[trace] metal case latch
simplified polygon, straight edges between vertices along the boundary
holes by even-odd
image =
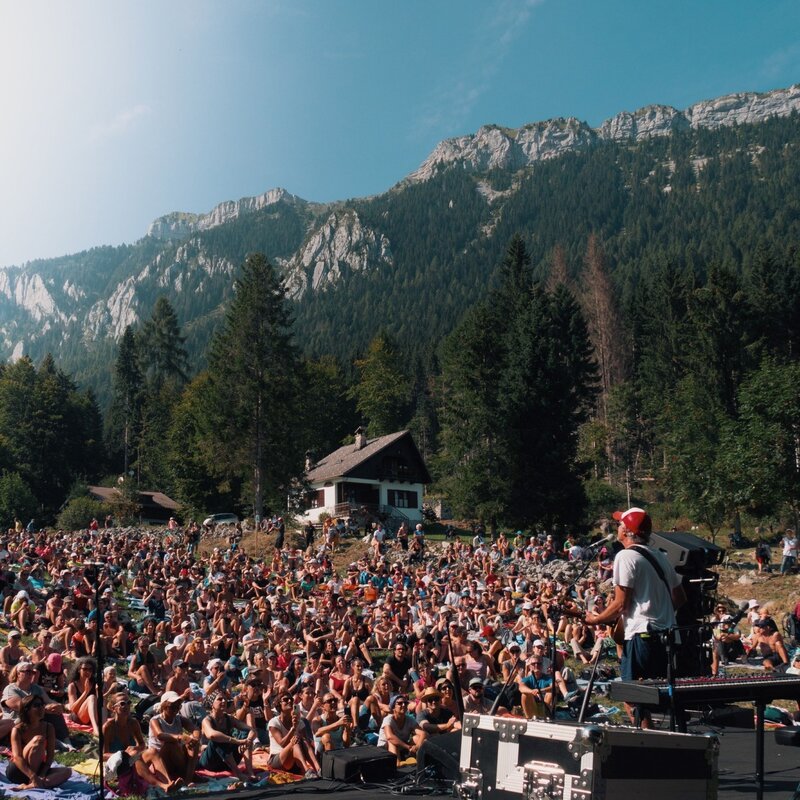
[[[534,761],[530,761],[524,765],[523,794],[524,800],[561,800],[564,796],[565,770],[553,763]]]

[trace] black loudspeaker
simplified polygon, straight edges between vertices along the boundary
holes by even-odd
[[[460,731],[431,736],[423,742],[417,753],[417,774],[423,778],[426,767],[433,768],[434,776],[448,781],[457,781],[460,775],[459,764],[461,741],[462,735]]]
[[[711,612],[719,579],[717,574],[710,569],[722,562],[726,550],[690,533],[670,531],[651,534],[649,545],[662,552],[681,578],[687,599],[676,615],[678,625],[685,628],[681,632],[681,645],[677,647],[676,674],[680,677],[709,675],[711,666],[710,654],[707,644],[708,632],[695,627]]]
[[[662,532],[651,534],[649,544],[653,547],[664,552],[671,564],[679,574],[701,572],[706,568],[720,564],[724,560],[725,550],[717,545],[686,532]]]
[[[396,773],[396,756],[386,749],[368,745],[339,750],[323,752],[321,767],[322,777],[347,782],[362,780],[367,783],[381,783]]]

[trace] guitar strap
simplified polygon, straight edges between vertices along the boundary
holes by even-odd
[[[659,577],[667,588],[668,594],[671,599],[672,591],[667,581],[662,568],[653,555],[645,547],[638,545],[632,545],[630,549],[634,550],[646,559],[654,569]]]

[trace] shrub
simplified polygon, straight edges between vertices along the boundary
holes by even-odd
[[[56,522],[57,527],[66,530],[77,530],[87,528],[94,517],[101,522],[110,511],[108,506],[96,500],[86,497],[77,497],[69,501],[61,511]]]
[[[0,476],[0,523],[7,527],[13,525],[14,519],[18,518],[25,524],[35,515],[38,504],[36,498],[31,490],[19,473],[4,471]]]

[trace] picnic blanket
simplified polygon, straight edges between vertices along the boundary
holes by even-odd
[[[25,797],[31,800],[97,800],[97,789],[84,777],[73,770],[71,778],[65,783],[54,789],[25,789]],[[10,762],[0,762],[0,789],[7,795],[14,795],[13,787],[17,785],[10,782],[6,776],[6,771]]]

